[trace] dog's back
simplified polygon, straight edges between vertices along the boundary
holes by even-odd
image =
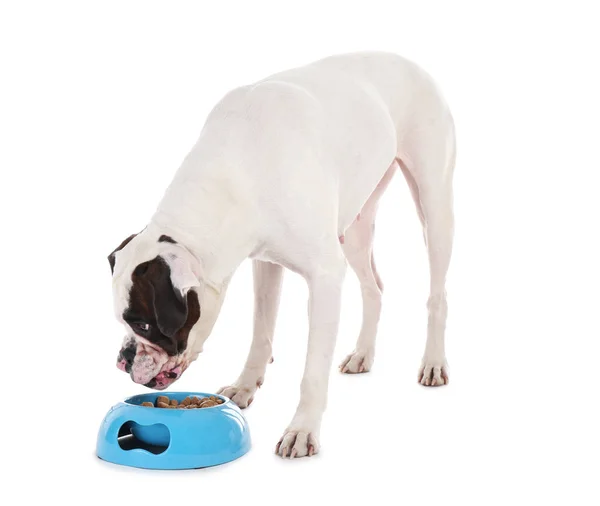
[[[276,191],[294,193],[294,189],[306,187],[317,193],[335,184],[339,203],[338,223],[341,231],[349,226],[394,159],[404,152],[403,146],[412,131],[419,129],[419,123],[433,115],[437,118],[449,114],[441,97],[428,75],[413,63],[395,54],[374,52],[363,52],[330,57],[304,66],[277,73],[251,85],[241,87],[227,94],[211,113],[206,123],[205,134],[213,137],[221,149],[227,149],[227,157],[239,159],[243,166],[232,168],[238,180],[243,179],[255,186],[254,195],[273,190],[273,181],[281,181],[290,188],[278,187]],[[264,188],[256,187],[262,180],[271,182]],[[284,179],[277,175],[285,170]]]

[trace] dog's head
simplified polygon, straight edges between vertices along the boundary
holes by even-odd
[[[117,360],[117,367],[130,374],[133,381],[151,388],[162,390],[177,380],[193,360],[197,359],[199,343],[193,342],[199,338],[192,331],[201,316],[200,299],[202,288],[200,266],[191,253],[169,236],[154,234],[144,231],[126,239],[108,257],[113,275],[113,292],[116,317],[126,327],[126,335]]]

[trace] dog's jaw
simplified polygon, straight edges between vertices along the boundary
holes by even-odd
[[[185,362],[170,370],[164,370],[162,371],[147,383],[145,384],[148,388],[152,388],[156,390],[163,390],[175,382],[182,375],[189,364],[185,363]]]

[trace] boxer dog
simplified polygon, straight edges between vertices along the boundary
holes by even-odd
[[[219,391],[243,408],[248,406],[263,381],[267,365],[272,359],[272,343],[284,267],[303,275],[309,287],[309,325],[308,348],[298,408],[275,448],[278,455],[291,458],[314,455],[319,451],[319,431],[327,400],[328,382],[340,316],[340,297],[347,264],[355,271],[361,284],[364,318],[356,346],[339,367],[343,373],[366,373],[372,368],[383,286],[376,269],[372,245],[378,202],[398,167],[408,183],[423,228],[430,269],[427,341],[417,380],[424,386],[443,386],[449,381],[444,342],[447,308],[445,282],[453,243],[453,207],[452,182],[455,159],[454,123],[444,99],[430,76],[410,61],[393,54],[366,52],[329,57],[305,66],[283,72],[229,92],[210,112],[199,138],[178,169],[159,206],[143,231],[126,239],[109,255],[116,316],[124,325],[127,333],[116,364],[136,382],[160,390],[176,381],[201,351],[218,315],[233,273],[245,258],[253,259],[255,311],[252,347],[239,379]]]

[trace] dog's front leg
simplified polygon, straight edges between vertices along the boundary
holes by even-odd
[[[232,385],[221,388],[218,392],[228,397],[242,409],[251,404],[257,389],[263,382],[267,364],[272,358],[272,343],[281,290],[283,269],[280,265],[262,261],[254,260],[253,265],[254,288],[255,296],[253,338],[249,354],[244,367],[238,379]]]
[[[315,455],[319,450],[319,434],[322,417],[327,401],[328,383],[339,323],[340,312],[341,289],[345,271],[345,261],[342,257],[331,268],[308,277],[309,291],[309,330],[308,347],[305,368],[301,386],[301,396],[295,415],[276,447],[276,454],[291,458]]]

